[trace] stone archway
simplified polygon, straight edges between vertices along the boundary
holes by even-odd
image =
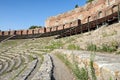
[[[112,9],[112,13],[114,13],[118,11],[118,6],[117,5],[113,5]]]
[[[103,16],[103,15],[102,11],[99,11],[98,16],[98,18],[102,18]]]

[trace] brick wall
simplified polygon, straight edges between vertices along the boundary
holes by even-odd
[[[50,27],[57,26],[61,24],[69,23],[78,19],[82,20],[81,21],[81,23],[86,23],[88,20],[89,15],[90,17],[90,21],[94,20],[96,15],[97,18],[99,14],[100,16],[100,18],[106,15],[104,14],[106,14],[108,15],[112,13],[112,10],[108,8],[113,8],[110,6],[113,6],[113,4],[120,2],[120,0],[96,0],[91,3],[89,3],[85,5],[82,7],[76,8],[70,11],[66,12],[62,14],[60,14],[56,16],[49,17],[46,21],[45,25],[47,26],[45,27]],[[114,11],[118,10],[116,9],[118,8],[114,8]],[[64,27],[68,27],[68,25],[67,25]],[[105,13],[105,11],[106,9],[107,12]],[[98,13],[101,12],[101,14]],[[106,8],[108,9],[107,11]]]

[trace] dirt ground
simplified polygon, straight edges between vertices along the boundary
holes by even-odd
[[[53,70],[53,75],[54,79],[52,80],[75,80],[75,77],[74,76],[67,67],[68,66],[64,66],[66,65],[54,55],[52,53],[51,55],[51,59],[52,57],[54,67]]]

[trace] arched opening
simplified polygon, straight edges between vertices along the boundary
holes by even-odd
[[[90,22],[91,20],[91,16],[89,16],[87,20],[87,22]]]
[[[72,22],[70,22],[70,27],[74,27],[72,25]]]
[[[91,17],[90,15],[87,19],[87,22],[90,22],[91,18]]]
[[[114,13],[118,11],[118,9],[117,5],[113,5],[112,9],[112,13]]]
[[[102,12],[101,10],[98,14],[98,18],[102,18],[103,17]]]

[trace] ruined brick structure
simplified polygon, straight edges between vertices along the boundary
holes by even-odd
[[[76,8],[70,11],[66,12],[62,14],[56,15],[58,16],[53,16],[47,19],[45,25],[47,27],[57,26],[61,24],[69,23],[75,20],[80,19],[82,24],[87,22],[88,20],[91,21],[96,19],[99,18],[103,17],[103,16],[111,14],[113,12],[111,8],[111,7],[115,8],[113,9],[114,11],[117,10],[117,7],[113,6],[116,5],[114,4],[120,2],[120,0],[94,0],[94,1],[85,5],[86,6]],[[108,11],[105,13],[103,12]]]
[[[94,0],[93,2],[89,3],[88,2],[85,6],[76,8],[71,11],[65,12],[67,13],[60,14],[56,16],[51,17],[46,20],[46,23],[44,28],[40,28],[25,30],[21,30],[5,31],[0,31],[0,37],[2,40],[3,36],[5,38],[12,36],[17,39],[18,38],[28,38],[39,37],[43,37],[57,35],[62,35],[62,37],[66,36],[67,35],[71,35],[84,32],[87,31],[98,28],[100,25],[105,24],[110,24],[114,22],[115,21],[120,22],[120,0]]]

